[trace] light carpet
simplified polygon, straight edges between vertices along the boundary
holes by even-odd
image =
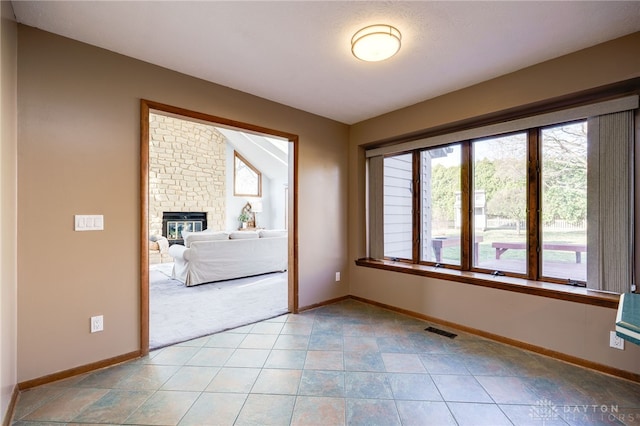
[[[274,317],[288,312],[288,296],[287,273],[274,273],[189,287],[178,281],[171,278],[172,263],[150,265],[149,276],[149,304],[150,312],[149,327],[150,349],[154,349]]]

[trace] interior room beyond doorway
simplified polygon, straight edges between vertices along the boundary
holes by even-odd
[[[148,308],[142,310],[142,350],[147,340],[152,349],[261,320],[292,311],[293,289],[290,250],[292,192],[288,189],[292,181],[295,140],[249,130],[230,128],[226,125],[169,111],[150,109],[148,114],[147,134],[148,147],[146,240],[149,248],[142,255],[148,256],[143,273],[143,293],[148,295]],[[276,240],[278,249],[267,249],[261,257],[259,246],[274,247]],[[278,252],[281,261],[274,265],[271,258],[274,251]]]

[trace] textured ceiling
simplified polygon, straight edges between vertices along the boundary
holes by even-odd
[[[640,2],[587,1],[497,2],[472,1],[418,2],[321,1],[311,2],[234,1],[230,2],[147,1],[12,1],[19,22],[252,94],[348,124],[354,123],[547,60],[640,30]],[[350,52],[350,37],[362,26],[387,22],[402,31],[402,48],[396,56],[385,62],[369,63],[356,60]]]

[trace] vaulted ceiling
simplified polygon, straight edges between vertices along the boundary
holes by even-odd
[[[446,1],[382,2],[360,1],[130,1],[12,1],[18,22],[58,34],[345,123],[351,124],[625,35],[640,31],[640,1],[590,1]],[[384,22],[395,26],[402,32],[402,47],[399,53],[388,61],[375,63],[362,62],[351,55],[351,36],[363,26]]]

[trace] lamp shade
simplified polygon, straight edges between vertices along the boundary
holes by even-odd
[[[393,56],[399,51],[401,44],[401,34],[399,30],[392,26],[384,24],[378,24],[369,26],[363,28],[354,34],[351,41],[351,49],[354,56],[364,61],[373,62],[385,60]]]

